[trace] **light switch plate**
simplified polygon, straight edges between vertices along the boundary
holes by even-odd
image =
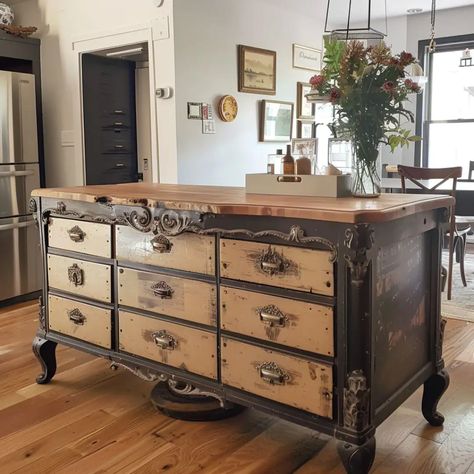
[[[151,24],[152,30],[153,40],[160,40],[169,39],[170,35],[169,30],[169,16],[164,16],[153,20]]]

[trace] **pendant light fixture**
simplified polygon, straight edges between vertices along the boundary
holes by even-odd
[[[387,15],[386,0],[328,0],[325,25],[325,33],[329,33],[332,39],[348,41],[351,40],[382,40],[387,34]],[[374,28],[374,18],[381,19],[384,26],[384,32]]]

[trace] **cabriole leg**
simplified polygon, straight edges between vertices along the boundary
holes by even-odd
[[[426,420],[433,426],[441,426],[444,421],[444,416],[437,411],[437,406],[440,399],[449,386],[449,374],[444,370],[441,371],[431,376],[424,384],[424,389],[422,401],[422,413]]]
[[[359,446],[339,440],[337,449],[341,460],[348,474],[368,474],[373,463],[375,455],[376,445],[375,437],[371,437],[365,444]]]
[[[37,336],[33,341],[32,348],[34,353],[41,365],[42,372],[36,379],[37,384],[48,384],[54,376],[56,371],[56,360],[55,351],[57,343],[50,341],[39,336]]]

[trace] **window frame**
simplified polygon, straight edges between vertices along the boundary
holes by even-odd
[[[416,108],[416,118],[415,125],[416,135],[423,137],[423,140],[415,143],[415,166],[429,167],[429,132],[431,124],[452,123],[474,123],[474,119],[431,120],[432,90],[432,55],[428,53],[430,39],[418,41],[418,57],[428,79],[424,92],[417,97]],[[436,51],[441,52],[463,50],[467,48],[474,49],[474,34],[436,38]]]

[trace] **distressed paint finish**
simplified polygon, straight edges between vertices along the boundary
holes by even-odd
[[[221,312],[221,326],[223,330],[234,332],[274,342],[283,345],[329,356],[334,356],[334,317],[332,308],[310,303],[228,287],[221,286],[220,292]],[[269,323],[262,320],[262,312],[269,306],[273,307],[280,311],[284,320],[283,325],[276,323]]]
[[[246,281],[330,296],[334,295],[334,283],[333,264],[331,260],[331,253],[327,251],[304,249],[280,245],[273,245],[237,240],[221,239],[220,252],[221,277]],[[280,267],[275,271],[263,269],[265,262]]]
[[[119,346],[120,350],[178,368],[213,379],[217,379],[217,339],[216,334],[160,320],[139,315],[121,310],[119,314],[119,323],[120,327],[119,338]],[[155,335],[161,331],[165,331],[167,335],[175,341],[172,347],[165,349],[156,344]]]
[[[118,300],[119,304],[207,325],[216,326],[217,316],[217,290],[215,284],[162,274],[148,272],[125,268],[119,268],[118,283]],[[160,296],[155,289],[161,284],[168,289],[169,296]]]
[[[257,347],[228,338],[222,337],[222,375],[223,383],[303,410],[327,418],[332,418],[333,377],[331,365],[316,362],[284,354],[274,350]],[[280,369],[283,373],[284,380],[283,384],[270,383],[263,380],[259,368],[264,363],[273,364],[274,370]]]

